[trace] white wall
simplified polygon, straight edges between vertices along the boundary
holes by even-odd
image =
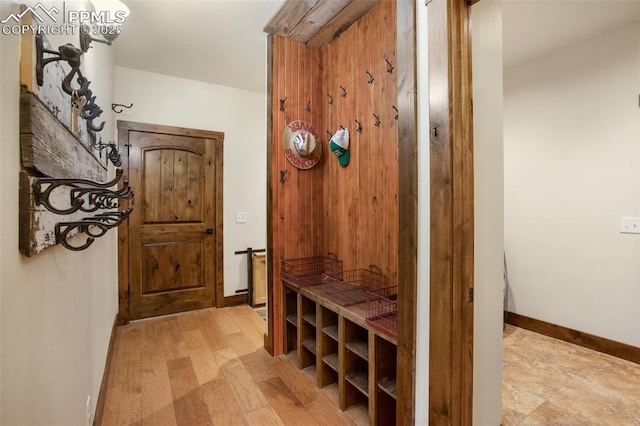
[[[636,22],[505,70],[504,99],[505,117],[505,244],[510,282],[509,311],[636,346],[640,346],[640,235],[619,234],[619,217],[624,216],[640,216],[640,123],[638,101],[640,90],[640,24]]]
[[[134,103],[134,107],[118,115],[116,119],[224,132],[224,201],[224,291],[226,296],[234,295],[237,289],[247,289],[246,255],[234,255],[235,251],[251,247],[255,249],[265,248],[266,242],[266,107],[265,94],[157,74],[116,66],[116,101],[125,104]],[[235,223],[235,213],[239,211],[248,213],[248,223],[240,224]]]
[[[503,138],[502,5],[500,1],[483,0],[471,8],[473,85],[474,165],[475,248],[474,253],[475,294],[474,311],[474,362],[473,423],[479,425],[497,425],[501,424],[502,398],[502,366],[503,272],[504,229],[503,210],[504,197],[503,184]]]
[[[3,148],[0,163],[0,319],[1,425],[86,425],[86,398],[91,394],[93,414],[102,378],[110,334],[117,309],[116,264],[116,237],[113,231],[98,240],[85,252],[71,252],[58,245],[32,258],[21,257],[18,250],[18,173],[20,169],[19,150],[19,39],[15,36],[0,35],[0,139]],[[84,57],[84,70],[90,79],[99,104],[106,107],[102,118],[108,120],[103,134],[108,135],[113,131],[109,106],[112,101],[113,85],[113,58],[107,46],[97,46]],[[0,12],[2,17],[19,8],[14,4],[2,1]],[[78,7],[78,3],[68,2],[67,7]],[[52,40],[55,47],[61,43]],[[71,42],[78,45],[75,37]]]

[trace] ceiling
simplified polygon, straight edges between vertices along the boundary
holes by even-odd
[[[263,32],[263,27],[276,12],[283,0],[123,0],[131,12],[124,25],[122,34],[114,43],[116,64],[121,66],[263,93],[266,85],[266,42],[267,34]]]
[[[503,57],[505,67],[516,65],[534,57],[540,56],[562,47],[569,45],[606,31],[636,20],[640,17],[640,0],[503,0]]]
[[[123,0],[132,11],[124,26],[124,32],[114,44],[116,63],[126,67],[264,93],[266,81],[266,35],[262,29],[275,14],[284,0]],[[503,0],[503,41],[505,66],[511,66],[640,18],[640,0]]]

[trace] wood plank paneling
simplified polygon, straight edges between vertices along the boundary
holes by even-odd
[[[307,14],[316,4],[319,0],[298,0],[285,2],[270,21],[264,28],[265,32],[285,37],[298,25]]]
[[[335,39],[339,35],[353,24],[360,18],[377,5],[380,0],[354,0],[345,7],[309,40],[308,45],[319,48],[324,46]]]
[[[272,155],[271,164],[272,172],[269,177],[271,188],[272,245],[270,250],[269,287],[273,295],[273,312],[271,317],[275,326],[272,331],[275,344],[274,353],[282,353],[282,285],[279,280],[281,259],[316,255],[324,252],[322,245],[322,216],[323,208],[322,189],[324,157],[315,168],[307,170],[298,170],[287,161],[283,152],[283,134],[286,124],[296,120],[305,120],[315,128],[318,134],[317,143],[323,143],[321,130],[323,118],[322,97],[322,86],[316,81],[321,72],[320,51],[278,36],[272,36],[272,53],[274,65],[272,71],[273,91],[271,103],[271,120],[273,124],[270,136]],[[284,111],[280,111],[280,100],[286,98]],[[280,171],[285,171],[284,184],[280,182]],[[323,157],[327,155],[326,149],[323,145]],[[308,105],[311,111],[305,110]]]
[[[307,43],[310,39],[336,15],[353,0],[319,0],[316,4],[300,22],[297,26],[290,31],[289,36],[292,40],[303,43]]]
[[[397,90],[394,78],[387,77],[385,57],[395,58],[395,2],[383,1],[322,50],[325,91],[334,97],[334,103],[326,106],[325,127],[333,133],[342,125],[350,131],[350,164],[346,167],[340,167],[334,154],[330,153],[326,160],[323,189],[325,205],[324,228],[332,231],[324,234],[324,250],[336,253],[348,269],[366,268],[373,263],[388,275],[391,283],[397,283],[397,258],[398,134],[394,116],[388,117],[397,101]],[[381,124],[375,127],[374,113],[380,118]],[[363,130],[358,134],[356,119],[362,124]],[[369,84],[368,70],[374,77],[373,83]],[[343,98],[341,85],[347,90],[347,96]]]

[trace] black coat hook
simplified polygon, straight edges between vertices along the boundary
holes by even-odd
[[[356,130],[359,134],[361,132],[363,128],[360,122],[356,118],[355,122],[357,123],[358,127],[357,126]]]
[[[327,95],[329,98],[328,102],[329,104],[333,104],[334,101],[332,96],[328,93],[327,94]]]
[[[393,108],[396,112],[395,118],[396,120],[398,119],[398,115],[399,113],[398,109],[394,104]]]
[[[368,70],[366,72],[369,76],[370,78],[368,79],[368,83],[371,84],[374,82],[374,77]]]
[[[308,101],[307,105],[306,105],[305,109],[307,112],[311,112],[311,101]]]
[[[345,88],[342,86],[338,86],[342,89],[343,93],[341,95],[342,97],[346,97],[347,96],[347,92]]]
[[[329,136],[329,140],[328,141],[330,142],[333,135],[328,129],[327,131],[326,131]]]
[[[280,173],[280,183],[284,184],[285,182],[285,175],[286,175],[288,171],[286,170],[281,170]]]
[[[118,114],[122,113],[124,108],[128,109],[132,108],[134,104],[132,103],[129,105],[128,106],[123,104],[112,103],[111,106],[112,111],[117,114]]]
[[[376,120],[374,124],[377,127],[379,127],[381,123],[381,121],[380,121],[378,116],[374,113],[373,116],[375,119]]]
[[[340,127],[342,130],[346,130],[341,124]]]
[[[385,57],[385,60],[387,64],[387,71],[388,73],[392,73],[394,69],[393,65],[391,64],[389,60]]]
[[[285,111],[285,103],[287,99],[287,97],[283,97],[285,98],[279,100],[280,104],[280,108],[279,106],[280,111]]]

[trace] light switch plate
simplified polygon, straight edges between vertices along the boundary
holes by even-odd
[[[623,233],[636,234],[640,234],[640,217],[620,217],[620,232]]]
[[[236,223],[246,223],[247,221],[247,213],[245,212],[236,212]]]

